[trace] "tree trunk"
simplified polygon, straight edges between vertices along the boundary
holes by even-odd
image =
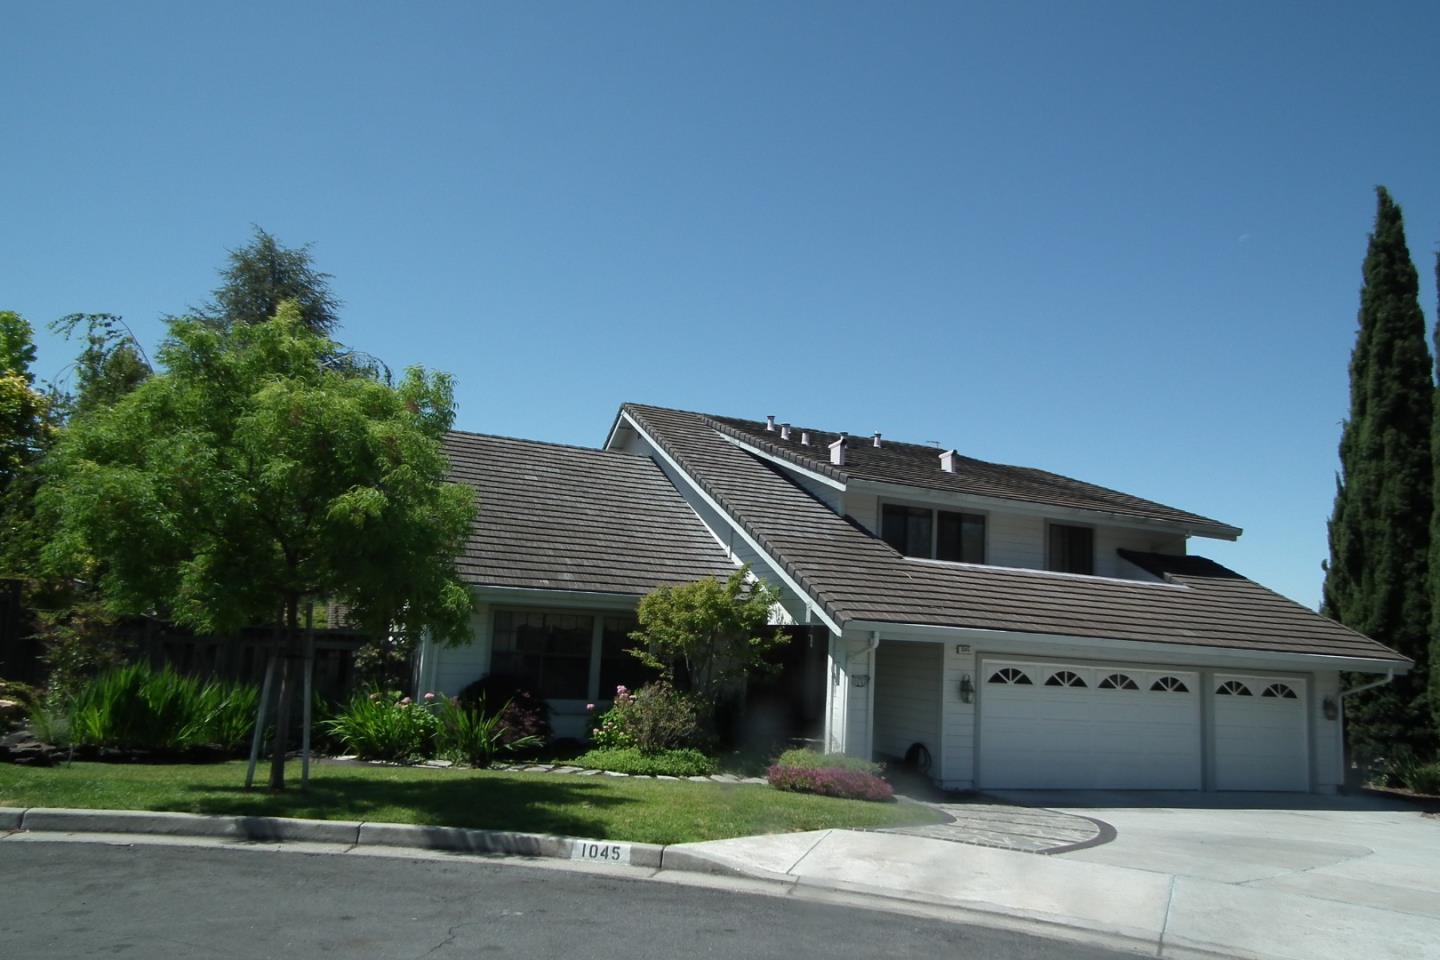
[[[276,720],[276,731],[273,743],[269,786],[272,791],[283,791],[285,787],[284,776],[292,704],[297,679],[295,665],[303,653],[300,648],[300,632],[298,626],[298,596],[286,596],[284,614],[284,642],[281,654],[281,667]]]

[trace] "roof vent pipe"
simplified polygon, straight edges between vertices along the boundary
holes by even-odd
[[[775,429],[775,415],[767,415],[766,422],[766,430],[773,432]]]
[[[800,439],[800,444],[804,446],[810,446],[810,435],[808,431],[803,431],[802,429]]]
[[[788,423],[781,423],[780,435],[782,440],[791,440],[791,425]]]
[[[846,462],[846,457],[847,437],[843,432],[837,440],[829,444],[831,465],[844,466]]]
[[[879,449],[882,445],[881,440],[881,433],[876,431],[873,435],[873,446]]]
[[[956,462],[957,452],[953,449],[942,452],[939,456],[941,468],[944,472],[951,473],[956,473]]]

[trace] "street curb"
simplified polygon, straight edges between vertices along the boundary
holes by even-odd
[[[0,808],[0,831],[51,832],[205,837],[260,842],[312,842],[350,846],[403,848],[464,853],[574,860],[576,841],[603,843],[607,841],[539,834],[461,828],[358,821],[330,821],[292,818],[58,808]],[[665,845],[629,842],[630,865],[643,868],[690,869],[667,861]],[[703,863],[703,858],[681,852],[679,861]],[[713,872],[743,874],[717,864]]]

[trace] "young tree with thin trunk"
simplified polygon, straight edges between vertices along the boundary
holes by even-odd
[[[159,353],[159,370],[112,406],[75,419],[50,458],[41,498],[57,523],[43,556],[51,572],[97,581],[103,603],[118,615],[155,615],[201,632],[230,632],[246,626],[272,625],[284,636],[284,656],[270,786],[283,789],[286,738],[298,676],[302,608],[313,598],[334,598],[349,605],[352,617],[372,632],[418,637],[425,630],[442,642],[467,638],[472,598],[453,570],[475,506],[469,488],[449,482],[440,440],[454,418],[451,378],[413,368],[394,386],[352,370],[338,371],[322,363],[336,345],[306,323],[298,305],[286,302],[271,320],[220,329],[201,320],[175,320]]]
[[[1357,338],[1350,364],[1351,405],[1339,446],[1341,466],[1329,529],[1330,557],[1325,567],[1323,613],[1416,659],[1416,671],[1349,704],[1351,742],[1365,754],[1391,751],[1397,744],[1423,750],[1432,740],[1424,672],[1430,629],[1429,555],[1434,479],[1430,446],[1435,405],[1431,358],[1418,297],[1418,278],[1406,243],[1401,209],[1380,186],[1376,218],[1364,264]]]

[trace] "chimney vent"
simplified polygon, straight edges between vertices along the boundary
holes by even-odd
[[[768,415],[766,419],[766,431],[775,431],[775,415]]]
[[[842,433],[838,439],[829,445],[831,464],[838,466],[844,466],[846,462],[846,458],[847,436]]]
[[[782,440],[791,440],[791,425],[788,423],[782,423],[780,433]]]
[[[800,438],[800,444],[804,446],[810,446],[810,435],[808,431],[804,431],[802,430]]]
[[[882,445],[881,440],[881,433],[876,431],[873,435],[873,446],[879,449]]]
[[[942,452],[939,456],[941,468],[944,472],[951,473],[956,473],[956,462],[957,452],[953,449]]]

